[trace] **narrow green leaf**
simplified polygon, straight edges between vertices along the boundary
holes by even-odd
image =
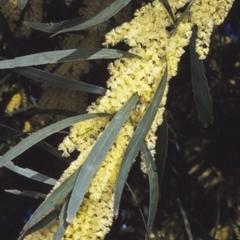
[[[47,143],[43,141],[39,141],[41,142],[36,143],[36,146],[41,148],[58,158],[62,161],[63,161],[69,164],[70,163],[74,160],[69,157],[62,157],[61,153],[54,147]],[[29,136],[29,134],[20,131],[12,128],[3,124],[0,123],[0,126],[15,134],[19,134],[17,135],[24,137]]]
[[[0,69],[9,69],[19,67],[25,67],[39,65],[54,63],[68,62],[71,61],[81,60],[104,59],[112,59],[124,57],[134,58],[132,57],[141,58],[137,55],[124,51],[114,49],[98,48],[93,49],[73,49],[63,50],[44,52],[23,56],[8,60],[0,60]]]
[[[168,143],[168,128],[166,115],[164,113],[163,118],[163,122],[159,128],[159,133],[158,138],[159,142],[159,146],[157,149],[157,157],[156,162],[159,179],[159,186],[160,188],[163,177],[165,166],[166,159],[167,155]]]
[[[117,135],[124,124],[128,119],[138,99],[138,95],[135,93],[123,106],[117,113],[103,132],[93,147],[81,168],[73,189],[69,202],[67,212],[67,217],[66,221],[69,223],[72,221],[81,204],[86,191],[94,175],[107,154]]]
[[[28,2],[28,0],[17,0],[17,7],[22,10],[25,8]]]
[[[48,212],[52,209],[71,192],[74,184],[76,180],[77,176],[79,172],[79,169],[73,173],[64,181],[61,184],[58,188],[54,190],[51,194],[38,208],[34,213],[29,220],[25,225],[23,229],[23,233],[24,233],[30,229],[39,222],[39,220],[45,216],[47,212]]]
[[[199,57],[195,50],[196,34],[196,29],[194,26],[193,30],[193,34],[191,38],[189,46],[190,46],[191,69],[192,80],[192,84],[194,96],[195,103],[199,116],[201,122],[204,127],[208,127],[208,123],[213,123],[212,107],[212,103],[208,88],[207,79],[206,79],[204,66],[201,60],[199,60]]]
[[[189,240],[193,240],[193,238],[190,227],[188,219],[184,209],[183,209],[180,199],[177,198],[177,203],[182,215],[185,227],[188,237]]]
[[[63,205],[60,212],[59,217],[60,222],[59,223],[57,230],[54,235],[53,238],[53,240],[59,240],[63,238],[66,230],[68,226],[68,225],[65,219],[66,219],[66,213],[68,202],[67,200]]]
[[[62,30],[64,30],[83,23],[89,20],[90,19],[77,18],[73,18],[75,19],[70,19],[65,21],[59,22],[44,23],[36,22],[32,22],[24,21],[23,24],[33,29],[48,33],[56,33]],[[90,27],[87,29],[95,30],[97,29],[107,31],[108,28],[110,31],[111,25],[112,25],[110,21],[107,20],[99,24]]]
[[[150,194],[149,209],[148,219],[147,226],[147,233],[148,235],[151,233],[156,214],[158,205],[159,194],[158,177],[156,166],[151,154],[145,142],[143,142],[141,149],[143,156],[144,159],[146,164],[148,177],[149,181]],[[150,239],[149,235],[148,238]]]
[[[160,83],[153,97],[153,99],[149,105],[143,117],[139,123],[135,132],[125,152],[118,176],[116,185],[116,189],[114,203],[114,212],[116,217],[118,214],[121,196],[126,180],[134,159],[135,159],[150,128],[154,119],[160,104],[167,82],[167,67],[166,67],[164,75],[160,82]]]
[[[28,168],[22,168],[13,164],[13,162],[8,162],[3,166],[10,170],[14,172],[27,178],[29,178],[33,180],[41,182],[46,184],[53,185],[55,184],[57,180],[49,177],[45,175],[35,171]]]
[[[161,0],[162,3],[165,8],[172,19],[173,23],[175,22],[175,18],[172,11],[170,6],[168,0]]]
[[[41,229],[46,228],[54,223],[58,218],[60,211],[60,206],[49,213],[44,217],[37,223],[26,231],[22,230],[20,237],[16,240],[22,240],[28,235],[32,233]]]
[[[73,31],[77,31],[85,29],[93,26],[103,22],[107,20],[113,16],[129,3],[132,0],[115,0],[115,1],[102,11],[98,14],[92,18],[82,23],[81,20],[78,24],[75,19],[71,27],[68,25],[69,26],[55,33],[53,36],[60,33]]]
[[[23,76],[30,78],[30,79],[44,83],[46,83],[60,87],[69,89],[74,90],[90,93],[102,95],[104,95],[106,91],[106,89],[98,86],[71,79],[66,77],[43,71],[35,68],[27,67],[25,68],[17,68],[13,69],[13,71]]]
[[[6,192],[17,195],[27,196],[33,198],[39,199],[40,198],[44,199],[46,198],[46,194],[45,194],[39,192],[26,190],[21,191],[16,189],[6,189],[8,190],[3,190]]]
[[[76,116],[62,120],[48,126],[31,135],[23,140],[18,144],[12,148],[1,157],[0,158],[0,167],[4,166],[7,163],[12,160],[19,155],[43,139],[53,134],[78,122],[84,121],[85,120],[94,118],[99,117],[109,117],[109,114],[101,113],[97,113],[99,114],[85,114],[77,116]]]

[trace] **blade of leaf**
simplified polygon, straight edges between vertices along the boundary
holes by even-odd
[[[212,103],[208,88],[207,79],[205,75],[205,71],[204,66],[201,60],[199,60],[199,57],[195,50],[196,34],[196,28],[194,27],[193,29],[193,33],[189,44],[190,48],[191,67],[192,83],[193,90],[195,103],[199,116],[201,122],[204,127],[208,127],[208,123],[213,123],[212,107]]]
[[[23,76],[30,78],[30,79],[44,83],[46,83],[60,87],[69,89],[74,90],[96,94],[103,95],[105,94],[106,90],[105,88],[99,87],[95,85],[90,84],[75,80],[62,76],[51,73],[46,72],[35,68],[25,67],[27,68],[17,68],[13,69],[13,71]]]
[[[39,222],[40,219],[45,216],[47,212],[48,212],[70,193],[76,180],[77,176],[79,172],[79,169],[78,169],[67,178],[67,179],[63,181],[59,187],[53,191],[50,195],[38,208],[33,214],[29,220],[25,225],[23,229],[22,233],[24,233],[30,229]]]
[[[93,26],[103,22],[107,20],[113,16],[129,3],[132,0],[116,0],[106,8],[103,10],[98,14],[92,18],[82,23],[81,22],[77,23],[76,24],[76,20],[70,28],[69,24],[68,27],[61,30],[52,35],[53,36],[60,33],[73,31],[77,31],[85,29]]]
[[[12,194],[26,196],[38,199],[40,198],[44,199],[46,198],[46,194],[40,193],[40,192],[25,190],[21,191],[16,189],[6,189],[8,190],[4,190],[4,191]]]
[[[41,148],[58,158],[62,161],[63,161],[69,164],[70,163],[74,160],[73,159],[69,157],[62,157],[61,153],[55,148],[49,144],[43,141],[39,141],[41,142],[36,143],[36,147],[37,146]],[[0,123],[0,126],[7,129],[9,131],[19,135],[20,136],[30,136],[27,133],[19,131],[19,130],[14,129],[10,127]]]
[[[26,67],[30,66],[47,64],[54,63],[68,62],[71,61],[81,60],[104,59],[112,59],[124,57],[135,58],[133,57],[140,58],[138,55],[134,54],[124,51],[114,49],[98,48],[93,49],[73,49],[63,50],[44,52],[23,56],[12,59],[6,60],[0,60],[0,69],[9,69],[19,67]]]
[[[28,2],[28,0],[17,0],[17,7],[22,10],[24,9]]]
[[[94,175],[107,154],[115,139],[120,130],[124,124],[130,116],[131,112],[135,105],[138,99],[138,95],[135,93],[123,106],[116,114],[101,135],[96,143],[95,143],[81,168],[73,189],[69,202],[67,212],[67,217],[66,221],[69,223],[72,221],[81,204],[86,191]]]
[[[150,195],[149,206],[149,210],[147,226],[147,234],[149,239],[150,239],[149,234],[151,233],[156,214],[158,205],[159,194],[158,177],[156,166],[151,154],[151,153],[147,147],[146,143],[144,141],[141,148],[143,154],[143,158],[144,158],[146,164],[148,177],[149,181]]]
[[[28,235],[36,231],[47,227],[52,225],[58,218],[60,212],[60,208],[58,207],[44,217],[36,224],[30,228],[28,230],[23,232],[23,229],[22,232],[19,234],[21,234],[17,240],[22,240]]]
[[[121,196],[126,180],[134,159],[135,159],[148,132],[151,126],[156,114],[162,98],[167,82],[167,67],[166,67],[164,75],[161,80],[159,85],[158,86],[152,100],[143,117],[139,123],[135,132],[131,140],[128,145],[123,158],[116,184],[116,189],[114,203],[114,213],[116,217],[118,214]]]
[[[68,202],[67,200],[63,205],[60,212],[59,217],[60,222],[59,223],[57,230],[54,235],[53,238],[53,240],[58,240],[63,238],[66,230],[68,226],[68,225],[65,219],[66,219],[66,213]]]
[[[101,113],[97,113],[99,114],[85,114],[78,116],[76,116],[59,121],[56,123],[50,125],[31,135],[23,140],[15,146],[12,148],[1,157],[0,158],[0,167],[4,166],[6,163],[12,160],[23,152],[43,139],[53,134],[78,122],[98,117],[109,117],[109,114]]]
[[[159,188],[160,188],[163,177],[165,166],[166,159],[167,155],[168,143],[168,128],[166,115],[164,113],[163,118],[163,122],[159,128],[159,132],[158,137],[159,146],[157,149],[157,158],[156,160],[157,170],[159,178]]]
[[[40,173],[35,171],[28,168],[22,168],[13,164],[13,162],[9,162],[5,164],[4,167],[14,172],[27,178],[29,178],[33,180],[41,182],[46,184],[53,185],[55,184],[57,180]]]
[[[185,227],[188,237],[189,240],[193,240],[193,238],[190,227],[188,219],[184,209],[183,209],[180,199],[177,198],[177,203],[182,215]]]
[[[173,13],[169,4],[168,0],[161,0],[162,3],[165,8],[172,19],[172,20],[174,24],[175,20]]]
[[[70,19],[65,21],[59,22],[44,23],[36,22],[32,22],[24,21],[23,24],[33,29],[48,33],[55,33],[68,28],[81,24],[89,20],[90,19],[78,18],[73,18],[75,19]],[[97,29],[106,31],[111,29],[111,25],[113,27],[111,22],[107,20],[99,24],[89,27],[91,30],[95,30]]]

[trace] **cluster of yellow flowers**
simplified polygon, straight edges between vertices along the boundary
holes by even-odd
[[[175,33],[171,38],[166,28],[172,25],[172,20],[168,13],[159,0],[156,0],[151,3],[144,6],[136,12],[133,20],[128,23],[124,23],[106,35],[105,46],[114,45],[123,40],[131,47],[129,52],[140,55],[142,59],[119,59],[109,64],[108,69],[111,76],[107,82],[108,89],[105,95],[100,98],[87,109],[89,113],[96,113],[101,112],[115,114],[132,95],[133,93],[138,92],[139,98],[139,102],[134,112],[132,112],[131,117],[136,124],[138,124],[146,110],[163,75],[167,63],[168,66],[168,80],[177,74],[178,65],[180,58],[184,52],[184,47],[188,45],[192,34],[192,27],[196,24],[203,27],[198,29],[198,37],[202,29],[212,29],[214,24],[218,23],[220,20],[216,21],[219,10],[219,1],[196,0],[190,11],[190,16],[184,18],[177,28]],[[109,228],[112,222],[113,214],[113,206],[114,190],[120,164],[124,153],[133,133],[133,125],[128,121],[121,130],[113,145],[99,169],[95,175],[87,191],[82,205],[73,221],[69,226],[63,239],[67,240],[78,239],[103,239]],[[75,124],[71,129],[70,133],[59,146],[59,150],[62,150],[64,156],[70,156],[68,155],[76,149],[82,153],[79,156],[64,173],[54,188],[55,189],[83,163],[88,155],[92,147],[109,122],[109,118],[98,118]],[[167,89],[166,89],[156,117],[146,138],[146,142],[153,155],[156,141],[155,133],[158,125],[162,123],[162,117],[166,100]],[[188,0],[169,0],[169,2],[174,14],[188,3]],[[35,236],[45,235],[45,239],[49,239],[48,234],[53,232],[53,226],[44,230],[40,230],[37,234],[34,233],[25,239],[43,239]],[[222,0],[222,7],[227,11],[230,5],[234,1],[226,0]],[[195,13],[203,14],[205,17],[200,19],[200,24],[194,17]],[[197,49],[200,54],[200,58],[206,56]],[[211,13],[205,14],[210,9]],[[212,22],[212,25],[207,23]]]
[[[21,105],[25,105],[26,101],[26,94],[24,92],[21,92],[14,94],[9,102],[6,107],[5,112],[7,113],[11,113],[16,110],[20,108]]]

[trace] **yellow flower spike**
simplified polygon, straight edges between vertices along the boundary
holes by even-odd
[[[142,59],[119,59],[109,64],[108,69],[111,76],[107,83],[108,89],[103,97],[100,98],[86,110],[90,113],[103,112],[115,114],[133,93],[137,91],[139,95],[140,100],[138,105],[131,115],[133,121],[138,124],[144,114],[163,75],[165,67],[166,60],[168,65],[168,79],[177,74],[178,64],[186,46],[188,45],[192,34],[191,30],[194,25],[198,25],[198,36],[196,44],[196,49],[201,59],[205,58],[207,54],[210,38],[214,24],[218,24],[222,22],[234,0],[195,0],[190,10],[190,14],[184,17],[182,21],[178,26],[174,34],[170,37],[166,27],[172,26],[172,20],[164,7],[159,0],[155,0],[136,11],[134,19],[128,23],[124,23],[120,26],[106,34],[104,46],[112,46],[122,41],[124,41],[132,47],[129,52],[140,55]],[[133,133],[133,127],[131,123],[127,122],[120,132],[113,145],[95,175],[87,191],[82,204],[76,216],[67,229],[63,240],[93,239],[96,240],[104,239],[105,235],[109,230],[113,220],[113,204],[115,185],[119,169],[124,153]],[[109,123],[109,119],[94,119],[76,124],[72,127],[69,135],[58,148],[63,150],[65,155],[76,149],[82,153],[79,156],[64,173],[54,188],[58,186],[80,166],[82,165],[91,149],[101,133]],[[155,155],[155,149],[156,138],[155,133],[158,126],[162,123],[163,119],[164,106],[166,102],[168,88],[166,88],[155,119],[146,138],[146,142],[153,156]],[[169,0],[169,3],[175,16],[178,9],[184,7],[190,0]],[[40,239],[34,236],[41,236],[47,231],[53,232],[50,227],[45,230],[41,230],[26,238],[27,240]],[[141,169],[145,170],[145,165],[143,164]]]
[[[5,110],[6,113],[11,113],[16,110],[20,108],[22,101],[22,97],[21,93],[17,93],[15,94],[14,94],[7,106]]]

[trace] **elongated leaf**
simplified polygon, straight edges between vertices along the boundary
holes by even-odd
[[[102,95],[106,92],[106,89],[95,85],[90,84],[75,80],[62,76],[51,73],[46,72],[35,68],[27,67],[25,68],[17,68],[13,69],[13,71],[23,76],[30,78],[30,79],[44,83],[46,83],[60,87],[69,89],[74,90],[85,92]]]
[[[58,218],[60,212],[60,208],[58,207],[49,213],[44,217],[37,223],[26,231],[22,230],[20,237],[16,240],[21,240],[25,238],[28,235],[36,231],[41,229],[46,228],[54,223]]]
[[[115,1],[102,11],[98,14],[92,18],[82,23],[80,19],[79,24],[75,19],[74,22],[73,21],[71,28],[69,22],[72,20],[69,20],[68,25],[69,26],[56,32],[53,36],[60,33],[73,31],[77,31],[85,29],[93,26],[103,22],[107,20],[113,16],[129,3],[132,0],[115,0]]]
[[[159,133],[158,137],[159,141],[159,147],[157,148],[157,152],[158,158],[157,156],[156,163],[158,172],[159,180],[159,186],[160,188],[164,172],[166,159],[167,155],[168,143],[168,128],[166,115],[164,113],[163,118],[163,122],[159,128]]]
[[[80,60],[105,59],[113,59],[117,58],[126,57],[132,58],[134,57],[141,58],[134,54],[124,51],[113,49],[97,48],[95,49],[75,49],[63,50],[44,52],[24,56],[15,58],[16,59],[4,60],[0,61],[0,69],[9,69],[19,67],[26,67],[30,66],[47,64],[52,63],[57,63],[73,61]]]
[[[204,66],[201,60],[199,60],[199,57],[195,50],[196,34],[196,29],[194,26],[193,30],[193,34],[191,38],[189,46],[190,46],[191,67],[192,83],[193,90],[195,103],[199,116],[201,122],[204,127],[208,127],[208,123],[213,123],[212,107],[212,103],[208,88],[207,79],[206,79]]]
[[[45,175],[30,169],[26,168],[22,168],[13,164],[13,162],[8,162],[3,166],[10,170],[14,172],[27,178],[29,178],[33,180],[41,182],[46,184],[53,185],[55,184],[57,180],[49,177]]]
[[[52,192],[50,196],[43,202],[33,214],[29,220],[25,225],[23,229],[22,233],[24,233],[30,229],[39,222],[41,218],[43,218],[46,214],[48,212],[56,206],[57,206],[59,202],[67,196],[72,190],[74,184],[76,180],[77,176],[79,172],[79,169],[78,169],[66,179],[66,180],[62,182],[60,186]]]
[[[26,196],[38,199],[40,198],[44,199],[46,198],[46,194],[40,193],[40,192],[25,190],[21,191],[16,189],[8,189],[3,191],[13,194],[19,195]]]
[[[89,20],[90,19],[77,18],[73,18],[75,19],[70,19],[65,21],[59,22],[44,23],[36,22],[32,22],[24,21],[23,24],[33,29],[48,33],[56,33],[60,31],[83,23]],[[109,21],[108,20],[106,21],[101,23],[90,27],[87,29],[95,30],[97,29],[102,30],[106,30],[104,31],[110,30],[113,24]]]
[[[69,164],[70,163],[74,160],[73,159],[69,157],[62,157],[61,153],[54,147],[47,143],[43,141],[39,141],[41,142],[36,143],[36,147],[37,146],[41,148],[58,158],[62,161],[63,161]],[[3,124],[0,124],[1,127],[5,128],[9,131],[15,133],[13,134],[18,134],[20,136],[30,136],[27,133],[23,132],[20,131],[12,128]]]
[[[150,128],[154,119],[161,101],[167,82],[167,66],[163,77],[164,78],[162,78],[158,87],[153,97],[153,99],[149,105],[143,117],[139,123],[135,132],[130,142],[129,143],[124,155],[117,180],[116,186],[116,190],[114,202],[114,213],[116,217],[118,214],[120,201],[122,193],[126,180],[134,159],[135,159]]]
[[[60,212],[59,217],[60,222],[59,223],[57,230],[54,235],[53,240],[58,240],[62,239],[64,235],[68,225],[65,219],[66,219],[66,213],[68,202],[67,200],[63,205]]]
[[[161,1],[168,13],[172,19],[172,20],[174,24],[175,20],[173,13],[169,4],[168,0],[161,0]]]
[[[147,172],[149,181],[150,193],[149,210],[147,226],[147,232],[149,236],[151,233],[156,214],[158,205],[159,193],[158,178],[156,166],[151,154],[145,142],[143,142],[141,149],[141,150],[143,154],[147,169]]]
[[[98,140],[95,144],[92,149],[81,168],[73,189],[69,202],[67,212],[67,217],[66,221],[69,223],[72,221],[81,204],[86,191],[93,177],[109,150],[117,135],[124,124],[128,119],[138,99],[137,94],[134,94],[123,106],[113,118],[101,135]]]
[[[185,227],[188,237],[189,240],[193,240],[193,238],[190,227],[188,219],[184,209],[183,209],[180,199],[177,199],[178,206],[181,212],[183,219]]]
[[[22,10],[24,9],[28,2],[28,0],[17,0],[17,7]]]
[[[97,114],[85,114],[78,116],[76,116],[59,121],[46,127],[31,135],[23,140],[18,144],[12,148],[1,157],[0,158],[0,167],[4,166],[7,163],[25,151],[29,148],[37,143],[43,139],[53,134],[78,122],[98,117],[105,117],[109,116],[109,114],[99,113]]]

